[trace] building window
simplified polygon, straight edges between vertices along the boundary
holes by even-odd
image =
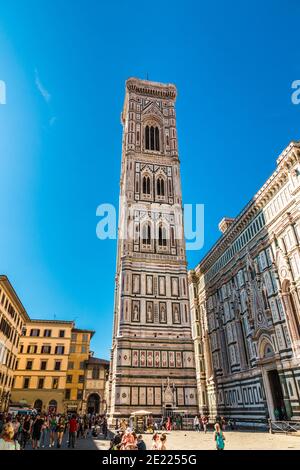
[[[68,369],[70,370],[74,369],[74,362],[68,362]]]
[[[160,196],[164,196],[165,194],[165,183],[163,178],[161,177],[160,176],[157,180],[157,185],[156,183],[157,189],[157,195]]]
[[[94,367],[92,371],[92,379],[97,380],[98,380],[100,376],[100,372],[99,368],[95,367]]]
[[[82,345],[81,350],[82,353],[86,353],[87,351],[87,349],[85,345]]]
[[[33,361],[32,360],[28,360],[26,366],[26,370],[32,370]]]
[[[148,126],[148,124],[145,128],[145,149],[148,150],[153,150],[158,151],[160,150],[159,133],[159,128],[156,126]]]
[[[52,333],[52,330],[48,329],[45,329],[44,332],[44,337],[51,337]]]
[[[55,377],[57,378],[53,378],[52,387],[53,389],[57,389],[58,387],[59,382],[59,378]]]
[[[28,345],[27,349],[27,353],[32,354],[38,353],[37,352],[37,345]]]
[[[65,399],[68,400],[70,399],[70,394],[71,390],[70,389],[66,389],[65,392]]]
[[[51,354],[51,346],[49,345],[43,345],[41,349],[41,353],[44,354]]]
[[[142,243],[146,245],[151,245],[151,229],[150,224],[147,224],[143,226],[142,235]]]
[[[48,361],[41,361],[41,368],[40,366],[41,370],[46,370],[47,362]]]
[[[22,343],[20,346],[20,353],[23,353],[24,346]]]
[[[39,378],[38,381],[38,389],[43,389],[44,387],[44,378]]]
[[[40,336],[40,330],[38,329],[31,329],[30,334],[30,336],[36,337]]]
[[[88,342],[88,334],[83,334],[83,342]]]
[[[30,378],[26,377],[25,376],[24,381],[23,388],[26,389],[30,388],[29,387],[30,382]]]
[[[59,345],[57,346],[56,346],[55,350],[55,354],[59,355],[63,355],[64,353],[64,346]]]
[[[77,334],[76,333],[72,333],[71,338],[72,341],[75,342],[76,342],[77,338]]]
[[[61,361],[55,361],[55,365],[54,369],[55,371],[59,371],[61,368]]]
[[[67,383],[72,383],[72,375],[67,375],[66,380]]]
[[[60,338],[64,338],[65,336],[65,330],[59,330],[59,336]]]
[[[78,380],[79,383],[84,383],[84,375],[79,375]]]
[[[80,365],[79,367],[82,371],[85,367],[85,363],[84,362],[80,362]]]
[[[70,348],[70,353],[75,353],[76,351],[76,346],[75,345],[71,345]]]
[[[164,227],[160,226],[159,229],[159,238],[158,242],[160,246],[167,246],[166,229]]]
[[[143,194],[148,195],[152,194],[151,193],[150,178],[149,176],[145,176],[143,177],[142,186]]]
[[[83,398],[83,391],[81,390],[77,390],[77,399],[80,400]]]

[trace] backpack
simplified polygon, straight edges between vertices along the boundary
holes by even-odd
[[[222,432],[218,433],[216,433],[216,444],[218,449],[223,450],[225,446],[224,438]]]

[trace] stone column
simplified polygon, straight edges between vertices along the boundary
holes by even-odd
[[[211,377],[213,374],[212,362],[211,360],[210,347],[208,333],[205,333],[204,337],[203,338],[204,352],[205,364],[207,375],[207,379]]]

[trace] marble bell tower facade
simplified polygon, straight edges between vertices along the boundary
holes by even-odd
[[[174,85],[129,78],[126,83],[126,92],[124,106],[121,117],[123,128],[117,267],[116,275],[114,320],[109,389],[109,400],[108,413],[111,420],[118,417],[128,417],[132,412],[144,409],[156,416],[182,411],[192,414],[197,412],[197,389],[189,304],[189,299],[184,234],[182,218],[182,202],[176,126],[175,104],[177,91]]]

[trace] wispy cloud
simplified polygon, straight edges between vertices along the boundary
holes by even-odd
[[[51,128],[55,123],[57,120],[57,116],[53,115],[51,101],[52,97],[50,93],[45,87],[42,82],[40,78],[39,73],[37,68],[35,68],[35,84],[39,92],[43,98],[47,105],[49,111],[50,117],[48,123],[48,124]]]
[[[35,69],[35,83],[37,87],[37,88],[46,102],[49,103],[51,99],[51,95],[42,83],[37,69]]]

